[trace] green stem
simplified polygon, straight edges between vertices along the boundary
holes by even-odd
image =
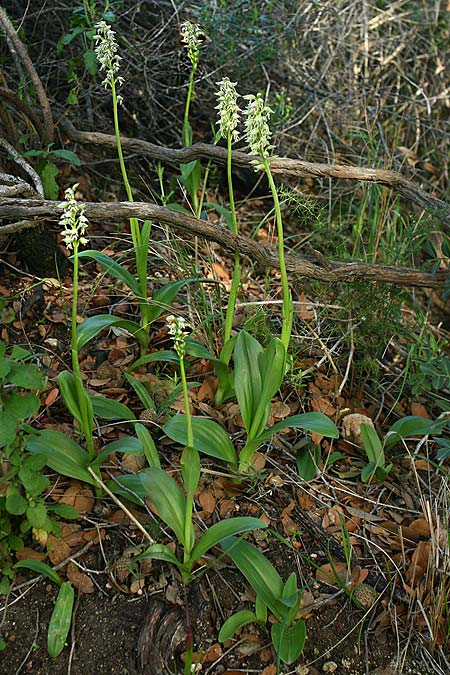
[[[197,64],[193,63],[191,69],[190,78],[184,113],[183,134],[183,145],[186,147],[190,147],[192,143],[192,134],[190,125],[189,120],[190,106],[193,94],[194,88],[194,83],[195,73],[197,68]]]
[[[180,372],[182,380],[183,395],[185,412],[186,417],[187,439],[187,446],[193,448],[194,446],[194,442],[192,426],[192,417],[190,411],[190,406],[189,401],[187,381],[184,363],[184,357],[180,355]]]
[[[74,268],[73,277],[73,292],[71,322],[71,347],[72,367],[77,393],[78,402],[82,415],[83,420],[87,420],[87,416],[90,414],[87,408],[85,400],[85,394],[79,362],[79,355],[77,345],[77,316],[79,272],[78,242],[73,242],[73,264]],[[87,430],[87,426],[85,423],[83,431],[85,436],[86,444],[90,457],[94,459],[95,453],[92,435]]]
[[[235,308],[237,296],[241,278],[241,272],[240,255],[236,250],[234,258],[234,266],[233,277],[226,314],[223,340],[224,344],[230,339]],[[227,173],[230,207],[232,231],[236,236],[238,233],[238,228],[232,179],[232,134],[228,131],[227,144]]]
[[[275,184],[271,173],[269,160],[264,157],[263,164],[269,183],[273,199],[276,216],[278,243],[278,249],[282,286],[282,325],[281,338],[287,353],[289,345],[292,328],[293,314],[293,304],[289,286],[286,268],[284,249],[284,238],[282,217],[280,204]]]
[[[132,238],[136,259],[136,265],[141,297],[138,300],[140,306],[141,318],[141,326],[143,331],[148,335],[149,329],[149,309],[147,295],[147,255],[142,256],[141,252],[143,244],[140,227],[137,218],[130,218],[130,226]],[[118,156],[123,182],[129,202],[133,202],[133,196],[126,169],[121,142],[118,114],[118,102],[116,88],[114,79],[112,79],[111,84],[114,126]]]
[[[204,199],[211,166],[211,160],[209,160],[205,171],[200,197],[198,204],[196,214],[196,216],[199,220],[201,217],[201,211],[202,213]]]

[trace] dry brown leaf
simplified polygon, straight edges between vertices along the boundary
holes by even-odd
[[[198,391],[197,395],[197,399],[200,403],[205,400],[212,401],[214,400],[215,393],[217,389],[217,378],[210,376],[206,376],[203,382]]]
[[[432,468],[430,464],[426,460],[422,459],[418,459],[414,461],[414,465],[416,469],[420,471],[420,470],[429,472]]]
[[[219,502],[219,509],[220,517],[223,518],[229,517],[234,515],[237,506],[235,502],[228,499],[224,499]]]
[[[280,420],[285,418],[291,414],[291,410],[289,406],[285,403],[281,401],[277,401],[270,405],[270,414],[275,418]]]
[[[271,664],[267,666],[261,671],[261,675],[276,675],[277,669],[276,671],[276,666],[275,664]]]
[[[429,522],[424,518],[419,518],[411,522],[409,526],[402,526],[402,530],[405,536],[409,539],[413,541],[418,541],[421,539],[429,539],[431,534]]]
[[[316,579],[321,582],[334,586],[339,586],[336,575],[341,582],[346,583],[347,579],[348,569],[346,563],[339,561],[334,561],[332,567],[331,563],[327,563],[319,567],[316,571]]]
[[[207,514],[211,514],[214,512],[216,505],[216,499],[211,489],[205,489],[200,492],[197,497],[198,501],[203,509]]]
[[[214,643],[207,648],[203,653],[201,657],[201,663],[213,663],[219,659],[222,655],[222,646],[218,643]],[[194,664],[196,661],[194,658]]]
[[[427,419],[431,419],[431,417],[428,412],[424,405],[420,402],[412,401],[411,404],[411,415],[419,416]]]
[[[57,387],[53,387],[46,395],[44,404],[48,407],[49,407],[55,402],[59,395],[59,388]]]
[[[306,511],[311,511],[315,509],[316,507],[316,503],[313,498],[309,495],[305,493],[302,493],[298,498],[299,503],[302,508]]]
[[[252,468],[258,471],[262,470],[265,466],[266,462],[266,456],[260,453],[256,452],[254,453],[253,453],[250,460]]]
[[[68,579],[72,584],[76,588],[82,593],[86,594],[90,594],[94,592],[94,587],[93,583],[91,579],[86,573],[82,572],[74,562],[69,562],[67,566],[66,573]]]
[[[48,557],[53,565],[57,565],[66,560],[70,556],[71,552],[71,548],[63,538],[57,537],[50,533],[47,542]]]
[[[136,473],[145,466],[146,460],[144,455],[132,455],[125,452],[122,456],[121,464],[124,469],[131,473]]]
[[[297,523],[287,514],[281,517],[281,521],[285,535],[290,537],[296,534],[300,529]]]
[[[89,513],[92,511],[94,504],[94,497],[92,489],[88,486],[77,483],[73,483],[64,493],[60,500],[60,503],[68,504],[74,507],[81,513]]]
[[[103,541],[106,535],[106,531],[103,527],[99,530],[95,529],[86,531],[83,532],[83,540],[86,542],[93,540],[93,544],[98,544],[99,540],[99,538]]]
[[[430,542],[420,541],[417,546],[411,558],[411,563],[406,573],[406,578],[409,584],[414,588],[418,582],[424,575],[428,567],[431,550],[431,546]]]
[[[336,409],[329,400],[323,397],[319,397],[311,399],[311,406],[313,411],[322,413],[330,417],[336,413]]]
[[[41,562],[45,560],[47,556],[45,553],[36,551],[29,547],[25,547],[15,553],[16,560],[32,560],[41,561]]]

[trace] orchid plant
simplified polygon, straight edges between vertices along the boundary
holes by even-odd
[[[145,221],[141,226],[137,218],[130,218],[130,227],[136,263],[136,276],[132,275],[122,264],[107,254],[94,250],[87,250],[79,254],[79,257],[93,259],[106,272],[122,283],[133,293],[139,304],[140,314],[140,322],[124,321],[117,317],[106,315],[89,317],[84,323],[84,333],[89,341],[106,327],[114,326],[122,328],[136,337],[139,342],[142,356],[147,352],[150,338],[150,326],[166,309],[181,288],[193,280],[189,279],[166,283],[150,297],[147,288],[149,244],[152,225],[151,221]],[[118,92],[118,88],[123,82],[123,77],[119,75],[122,57],[118,53],[118,47],[115,33],[104,20],[96,25],[95,50],[100,71],[105,75],[102,83],[106,89],[111,89],[115,135],[119,162],[123,181],[128,201],[133,202],[133,194],[129,181],[123,154],[119,123],[119,108],[122,102],[122,97]]]
[[[153,466],[132,475],[121,476],[109,485],[112,490],[128,498],[136,496],[142,499],[150,498],[162,519],[173,531],[183,549],[183,557],[181,561],[166,545],[158,544],[151,545],[140,557],[157,559],[172,563],[179,569],[184,583],[191,581],[193,565],[211,548],[231,535],[266,526],[263,521],[255,518],[239,517],[222,521],[213,525],[195,542],[195,532],[192,515],[195,495],[200,479],[200,458],[196,445],[194,421],[190,412],[188,390],[184,364],[184,359],[186,352],[186,322],[182,317],[168,316],[167,320],[174,343],[174,347],[179,359],[179,368],[182,382],[185,413],[182,417],[186,436],[186,443],[181,456],[181,474],[184,490],[184,495],[176,480],[159,467]]]

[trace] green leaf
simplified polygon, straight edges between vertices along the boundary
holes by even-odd
[[[57,200],[59,195],[59,187],[55,179],[59,172],[58,167],[52,162],[45,161],[45,166],[41,169],[40,174],[46,198],[52,200]]]
[[[168,362],[177,364],[179,363],[179,359],[177,355],[174,351],[170,350],[163,350],[151,353],[144,356],[136,360],[128,369],[129,373],[141,366],[150,363],[154,363],[160,361],[164,362]]]
[[[30,358],[33,354],[28,350],[18,345],[14,345],[12,348],[11,353],[11,359],[18,361]],[[37,371],[37,366],[33,366],[34,367]]]
[[[42,575],[46,577],[55,583],[60,587],[63,583],[61,578],[54,569],[47,564],[40,561],[32,560],[20,560],[14,564],[14,569],[29,569],[38,574]]]
[[[156,407],[153,399],[150,395],[144,383],[127,373],[124,374],[127,380],[131,385],[138,396],[142,404],[146,409],[155,410]]]
[[[28,521],[33,528],[38,529],[43,528],[46,522],[47,518],[47,511],[45,505],[42,503],[37,503],[35,504],[29,504],[26,512],[26,516]]]
[[[79,350],[93,338],[105,329],[113,326],[121,328],[125,330],[132,335],[135,335],[140,329],[140,325],[133,321],[124,320],[119,317],[108,315],[96,315],[87,319],[77,327],[77,349]]]
[[[132,291],[136,298],[140,297],[141,293],[139,284],[135,277],[117,261],[106,254],[102,252],[94,250],[85,250],[79,253],[79,258],[89,258],[94,260],[104,271],[120,281]]]
[[[181,563],[175,555],[166,545],[160,544],[154,544],[147,549],[141,554],[135,557],[133,560],[138,561],[145,559],[155,559],[159,560],[173,564],[178,567],[182,567]]]
[[[12,364],[8,359],[3,356],[0,356],[0,379],[4,379],[11,369],[12,365]]]
[[[97,72],[97,59],[95,51],[91,50],[85,50],[83,54],[83,58],[86,69],[91,76],[95,76]]]
[[[282,342],[277,338],[273,338],[268,346],[263,352],[259,354],[258,361],[261,380],[261,392],[259,401],[256,408],[249,433],[249,440],[256,438],[262,433],[267,423],[270,411],[270,402],[280,387],[284,377],[286,362],[286,351]]]
[[[374,428],[370,425],[366,423],[361,423],[361,436],[366,454],[369,461],[377,466],[383,467],[385,463],[383,448],[382,444]]]
[[[124,404],[114,400],[115,399],[109,399],[105,397],[96,395],[90,395],[94,415],[102,419],[115,420],[113,419],[126,420],[135,420],[136,418],[133,412]]]
[[[69,411],[79,423],[86,437],[91,437],[93,430],[93,410],[91,398],[84,387],[81,388],[81,393],[82,399],[80,402],[80,395],[75,376],[68,371],[62,371],[57,378],[60,391],[65,404]]]
[[[432,433],[436,433],[445,427],[447,420],[430,420],[417,416],[406,416],[393,424],[386,435],[384,445],[387,450],[392,447],[397,443],[410,436],[424,436]]]
[[[257,618],[258,623],[265,625],[267,621],[267,607],[264,602],[259,595],[256,595],[255,604],[255,614]]]
[[[105,458],[114,452],[125,453],[132,455],[143,455],[143,447],[141,441],[137,438],[133,436],[124,436],[119,439],[108,444],[102,449],[102,454],[105,454]]]
[[[135,431],[143,447],[144,454],[150,467],[153,466],[161,468],[158,452],[156,446],[152,437],[150,433],[146,427],[140,423],[135,424]]]
[[[295,572],[292,572],[288,578],[284,585],[282,597],[283,601],[290,607],[295,603],[298,596],[297,581],[297,576]]]
[[[308,443],[301,447],[297,450],[296,460],[297,470],[299,475],[303,480],[308,481],[312,480],[316,477],[318,465],[321,457],[321,451],[320,446],[312,447],[312,443]]]
[[[34,365],[13,363],[10,368],[5,380],[6,383],[10,383],[20,387],[34,391],[40,390],[43,386],[43,379],[42,375]]]
[[[334,423],[326,416],[322,413],[310,412],[291,416],[277,423],[258,436],[258,441],[262,443],[267,440],[280,431],[286,428],[295,428],[313,432],[326,437],[335,438],[339,438],[339,431]]]
[[[188,500],[193,498],[200,479],[200,459],[198,451],[194,448],[190,447],[185,447],[182,453],[181,462],[181,473]]]
[[[11,392],[4,400],[4,411],[16,420],[25,420],[39,410],[40,404],[39,398],[33,394],[22,394],[18,392]]]
[[[209,527],[196,544],[191,553],[191,558],[192,562],[202,557],[207,551],[215,546],[225,539],[241,533],[247,532],[256,529],[263,529],[267,527],[266,523],[260,519],[252,517],[236,517],[223,520],[216,523]]]
[[[255,613],[249,610],[241,610],[229,617],[225,622],[221,628],[218,637],[219,642],[224,642],[230,639],[235,634],[237,630],[250,623],[258,623]]]
[[[22,466],[18,473],[20,479],[29,496],[34,497],[40,495],[43,491],[47,489],[50,483],[49,479],[47,477],[40,474],[35,471]]]
[[[207,418],[192,417],[192,427],[194,439],[194,445],[195,449],[207,455],[228,463],[234,468],[237,468],[238,461],[235,449],[228,435],[222,427],[214,421]],[[166,422],[163,428],[164,433],[173,440],[183,445],[187,445],[186,415],[181,414],[177,414]]]
[[[149,309],[149,321],[152,322],[156,320],[163,312],[167,310],[170,305],[181,288],[187,284],[197,281],[197,279],[190,278],[182,280],[170,282],[166,284],[155,292],[153,294]]]
[[[274,567],[266,557],[254,546],[242,539],[237,539],[234,536],[222,541],[221,545],[225,552],[233,561],[236,566],[241,572],[255,591],[266,605],[280,622],[286,614],[286,608],[281,601],[284,584],[280,576]]]
[[[365,483],[369,482],[374,475],[376,468],[376,464],[372,461],[365,465],[361,471],[361,480]]]
[[[27,501],[20,493],[16,487],[11,485],[7,489],[5,506],[8,513],[12,515],[22,515],[26,512],[28,505]]]
[[[0,447],[2,447],[13,443],[16,438],[16,420],[9,415],[4,411],[0,411]]]
[[[244,425],[248,433],[251,428],[258,405],[261,399],[262,389],[262,385],[259,364],[259,356],[263,353],[263,349],[259,342],[245,331],[241,330],[237,337],[234,352],[234,365],[235,373],[239,374],[235,379],[235,391]]]
[[[72,612],[74,601],[74,590],[70,582],[67,581],[62,584],[59,591],[49,625],[47,646],[50,657],[55,658],[61,653],[65,645],[66,640],[69,633],[72,617]]]
[[[27,456],[22,463],[22,468],[33,472],[37,472],[43,469],[46,465],[45,457],[38,455],[34,455],[30,456]]]
[[[182,491],[174,479],[161,469],[156,467],[151,467],[142,470],[133,476],[122,476],[116,479],[118,484],[130,488],[142,498],[150,498],[156,508],[161,519],[172,529],[180,543],[184,544],[184,532],[186,508],[186,500]]]
[[[61,518],[70,520],[75,519],[79,516],[79,512],[76,508],[69,504],[60,503],[54,505],[48,506],[48,511],[54,513]]]
[[[86,451],[65,434],[61,432],[53,430],[42,430],[32,435],[27,441],[25,449],[29,452],[45,456],[47,466],[58,473],[87,483],[96,486],[96,482],[86,468],[89,464],[90,457]]]
[[[187,354],[196,358],[204,359],[220,363],[220,360],[213,356],[208,350],[205,346],[195,339],[190,336],[187,336],[185,342],[185,348]]]
[[[63,149],[52,150],[52,156],[58,158],[62,159],[70,163],[74,166],[79,167],[81,166],[81,162],[77,154],[71,150]]]
[[[305,621],[301,620],[290,626],[286,626],[280,623],[271,625],[271,638],[276,652],[279,656],[281,661],[289,665],[295,662],[302,652],[305,644],[306,636],[306,626]]]

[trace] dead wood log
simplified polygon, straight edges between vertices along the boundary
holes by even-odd
[[[236,251],[263,266],[279,269],[279,261],[276,247],[263,245],[241,235],[235,235],[227,228],[150,203],[116,202],[118,203],[84,203],[87,218],[96,222],[123,221],[132,217],[156,221],[217,243],[232,253]],[[341,281],[366,281],[392,283],[404,286],[416,286],[432,288],[443,287],[450,274],[444,272],[433,273],[387,265],[325,260],[319,253],[316,258],[286,255],[287,272],[294,278],[308,278],[330,283]],[[4,198],[0,200],[0,218],[19,219],[28,224],[33,219],[41,219],[59,220],[62,213],[63,203],[48,200]],[[0,227],[0,235],[19,230],[17,223]]]
[[[378,183],[391,189],[407,201],[415,204],[422,209],[427,209],[442,219],[446,227],[450,231],[450,206],[443,201],[427,192],[397,172],[388,170],[335,164],[331,165],[286,158],[276,158],[271,161],[271,171],[284,176],[295,176],[305,178],[331,178]],[[199,142],[188,148],[177,149],[160,146],[143,140],[121,137],[123,149],[131,153],[136,153],[175,165],[202,158],[225,164],[227,156],[227,149]],[[63,124],[64,130],[71,140],[87,145],[96,145],[116,149],[116,140],[114,135],[95,132],[78,131],[67,119]],[[240,151],[233,151],[233,161],[234,165],[250,167],[257,158]]]

